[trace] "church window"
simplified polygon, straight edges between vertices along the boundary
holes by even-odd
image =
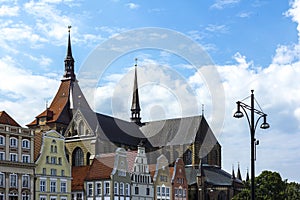
[[[78,127],[79,134],[78,132],[79,135],[84,135],[85,131],[84,133],[84,125],[83,121],[80,121]]]
[[[192,164],[192,152],[189,148],[184,154],[184,162],[187,166],[188,165]]]
[[[72,165],[75,166],[83,166],[84,164],[84,155],[82,150],[80,150],[82,149],[78,147],[73,151],[72,158]]]

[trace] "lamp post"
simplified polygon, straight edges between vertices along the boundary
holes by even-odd
[[[250,130],[251,140],[251,200],[255,200],[255,187],[254,183],[255,175],[255,144],[256,146],[255,141],[256,141],[255,136],[255,132],[258,122],[261,118],[263,118],[263,122],[260,127],[260,128],[265,129],[269,128],[270,126],[266,121],[267,114],[260,110],[255,109],[254,106],[254,100],[255,102],[254,94],[254,90],[251,90],[251,104],[250,106],[240,101],[236,102],[237,104],[237,110],[234,115],[235,118],[242,118],[244,115],[241,109],[241,107],[245,114],[246,115]],[[255,113],[259,116],[255,123]],[[246,110],[250,110],[250,119],[248,114]]]

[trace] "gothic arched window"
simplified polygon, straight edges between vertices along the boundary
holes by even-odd
[[[72,166],[83,166],[84,164],[84,155],[82,149],[78,147],[76,147],[72,154]]]
[[[78,127],[78,135],[85,135],[84,129],[84,125],[83,121],[80,121]]]

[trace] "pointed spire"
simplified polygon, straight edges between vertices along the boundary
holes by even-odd
[[[233,166],[232,164],[232,179],[236,179],[235,178],[234,165]]]
[[[68,26],[68,41],[67,54],[65,60],[64,59],[65,65],[65,72],[63,77],[66,78],[71,78],[71,80],[75,80],[74,66],[74,62],[75,62],[73,57],[72,56],[71,42],[70,35],[71,26]]]
[[[247,183],[249,180],[249,170],[247,168],[246,181]]]
[[[238,170],[237,175],[237,179],[242,180],[240,169],[240,164],[238,162]]]
[[[138,85],[137,78],[137,58],[135,58],[135,74],[134,79],[133,94],[131,110],[131,121],[136,123],[139,124],[141,123],[140,110],[141,112],[139,101]]]

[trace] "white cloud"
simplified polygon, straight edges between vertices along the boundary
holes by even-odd
[[[228,31],[228,27],[225,25],[220,25],[210,24],[204,29],[207,31],[212,32],[223,33],[227,33]]]
[[[295,1],[291,2],[291,8],[284,14],[287,16],[293,17],[292,18],[292,20],[298,24],[297,28],[298,32],[298,36],[300,39],[300,0],[293,0]]]
[[[0,16],[18,16],[19,12],[19,8],[20,7],[16,6],[11,7],[6,5],[2,5],[0,8]]]
[[[58,87],[59,81],[54,79],[38,75],[34,75],[31,71],[27,71],[19,68],[16,62],[10,57],[5,56],[0,59],[0,80],[1,78],[0,86],[1,90],[0,91],[0,99],[2,107],[15,119],[23,126],[31,122],[34,118],[37,115],[44,109],[46,100],[49,100],[54,97],[52,96],[56,91]]]
[[[239,0],[216,0],[216,2],[210,7],[212,8],[219,9],[223,9],[228,6],[232,6],[239,3],[241,1]]]
[[[140,7],[139,5],[131,2],[131,3],[126,4],[126,8],[127,7],[130,9],[136,9]]]

